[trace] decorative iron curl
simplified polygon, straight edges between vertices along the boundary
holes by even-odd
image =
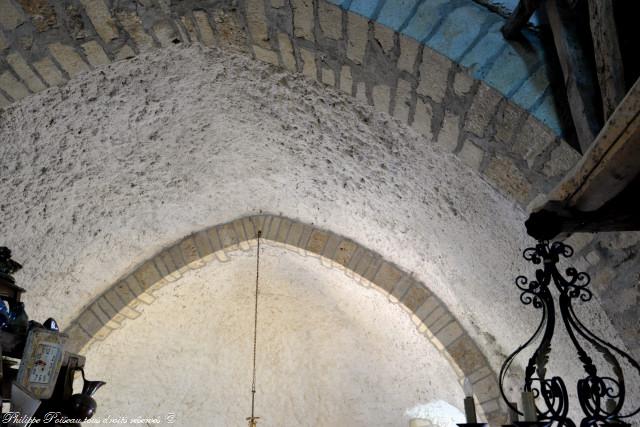
[[[531,305],[542,310],[542,316],[535,333],[506,359],[500,371],[499,386],[507,406],[521,414],[516,408],[511,405],[504,392],[504,380],[516,357],[535,341],[542,337],[537,347],[530,358],[525,370],[524,390],[532,392],[538,401],[538,419],[556,427],[576,427],[576,423],[568,418],[569,404],[568,394],[564,381],[559,377],[546,378],[546,370],[555,326],[556,308],[550,285],[554,285],[559,294],[558,308],[561,320],[587,375],[576,383],[579,404],[584,414],[579,427],[597,427],[607,425],[628,426],[622,420],[640,413],[640,407],[622,414],[625,404],[626,390],[624,376],[618,358],[624,359],[640,374],[640,365],[626,353],[595,335],[578,318],[573,308],[573,301],[590,302],[594,295],[588,287],[591,281],[590,275],[573,267],[566,268],[563,276],[558,269],[560,258],[570,258],[574,253],[573,247],[561,242],[540,241],[535,247],[525,249],[522,254],[524,259],[536,265],[543,265],[535,270],[535,280],[530,280],[523,276],[517,276],[515,283],[520,292],[520,301],[525,305]],[[580,340],[585,341],[602,356],[612,369],[614,377],[598,375],[598,370],[588,352],[584,349]]]

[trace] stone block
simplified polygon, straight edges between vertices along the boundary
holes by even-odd
[[[126,284],[136,298],[145,304],[149,305],[155,301],[156,297],[151,293],[151,289],[147,290],[134,276],[130,275],[125,280]]]
[[[397,84],[394,110],[393,115],[399,120],[403,123],[408,123],[411,106],[412,98],[412,90],[411,83],[403,79],[399,79]]]
[[[49,50],[58,63],[62,66],[65,71],[72,77],[82,72],[86,72],[90,69],[89,67],[75,50],[73,47],[59,43],[53,43],[48,46]]]
[[[0,94],[0,108],[9,106],[11,103],[4,95]]]
[[[335,87],[336,82],[335,73],[332,69],[324,67],[323,66],[321,75],[322,81],[323,83],[329,86]]]
[[[12,68],[32,92],[38,92],[47,88],[36,74],[35,74],[21,55],[15,51],[6,56],[6,60]]]
[[[479,147],[473,143],[470,139],[466,139],[459,153],[458,152],[458,157],[467,165],[474,170],[479,171],[481,165],[484,157],[484,151]]]
[[[468,94],[471,90],[475,81],[475,80],[464,71],[460,71],[455,74],[453,85],[454,93],[459,96],[464,96]]]
[[[432,295],[425,299],[422,305],[418,307],[414,310],[414,314],[421,320],[423,321],[429,317],[437,308],[442,308],[442,304],[438,298]]]
[[[415,111],[414,118],[411,125],[415,130],[421,134],[430,141],[432,140],[433,136],[431,128],[432,110],[431,104],[426,103],[422,100],[418,98],[416,101],[416,106]]]
[[[198,268],[203,267],[205,263],[201,258],[198,251],[196,243],[193,237],[189,237],[182,240],[179,244],[185,262],[188,267],[194,269]]]
[[[252,217],[245,217],[241,219],[244,230],[244,234],[248,240],[253,240],[257,238],[257,230],[254,223],[252,219]]]
[[[260,47],[261,46],[253,45],[253,51],[255,56],[258,60],[278,66],[279,64],[279,60],[278,53],[274,51]]]
[[[324,36],[331,39],[338,40],[342,38],[342,12],[340,8],[326,1],[318,1],[318,15],[320,27]]]
[[[400,52],[399,54],[397,66],[400,71],[405,71],[412,74],[414,73],[414,69],[417,57],[420,48],[420,44],[417,41],[410,37],[400,34],[399,39]]]
[[[511,160],[499,156],[492,159],[485,170],[485,175],[501,190],[516,201],[522,205],[526,205],[531,196],[532,190],[532,185]]]
[[[314,229],[312,233],[306,246],[307,250],[315,254],[322,254],[325,246],[329,238],[329,234],[325,231]]]
[[[326,243],[321,255],[324,257],[323,264],[329,267],[334,266],[332,261],[335,255],[342,238],[338,236],[333,233],[329,233],[329,238]]]
[[[118,323],[121,324],[126,321],[126,317],[119,313],[109,302],[103,294],[97,301],[98,305],[101,309],[109,318]]]
[[[105,313],[97,302],[95,302],[88,307],[88,308],[99,320],[106,327],[113,330],[121,328],[122,325],[116,321],[111,319],[109,315]]]
[[[213,46],[215,43],[215,39],[213,31],[211,26],[209,22],[209,16],[205,11],[201,10],[193,10],[193,16],[200,35],[200,39],[202,43],[206,46]]]
[[[420,81],[417,89],[417,93],[429,97],[433,102],[440,103],[443,101],[446,91],[449,71],[451,67],[451,61],[442,55],[425,46],[423,53],[422,62],[420,66]]]
[[[544,165],[542,172],[548,177],[552,177],[563,176],[577,164],[581,157],[579,153],[563,141],[560,141],[551,153],[551,157]]]
[[[196,26],[190,16],[180,16],[180,22],[187,33],[189,40],[193,43],[198,42],[198,38]]]
[[[368,39],[368,21],[364,18],[353,13],[347,13],[347,36],[348,36],[346,45],[347,49],[347,57],[357,64],[363,64],[365,52]]]
[[[510,144],[516,132],[520,127],[520,122],[525,112],[521,108],[510,102],[505,100],[498,108],[495,117],[495,139],[499,142],[505,144]]]
[[[454,320],[450,323],[438,331],[434,333],[435,338],[439,340],[441,344],[445,347],[449,346],[452,342],[464,334],[464,332],[458,322]]]
[[[390,293],[401,278],[403,277],[404,273],[392,264],[387,262],[383,262],[380,267],[372,281],[374,283],[378,286]]]
[[[474,393],[477,397],[480,402],[482,403],[496,398],[500,395],[498,383],[494,375],[490,375],[479,381],[475,383],[473,387]]]
[[[0,30],[0,50],[3,50],[10,46],[8,41],[2,32]]]
[[[297,222],[293,222],[289,230],[287,237],[286,244],[298,248],[303,229],[303,225]]]
[[[385,85],[377,85],[372,88],[372,97],[375,109],[378,111],[385,113],[389,113],[390,101],[390,88]]]
[[[413,286],[417,286],[421,285],[414,278],[407,274],[402,277],[395,285],[391,291],[391,296],[397,300],[401,300],[404,295],[407,291],[409,289]]]
[[[164,283],[164,280],[155,265],[152,261],[147,261],[135,271],[134,276],[143,286],[145,290],[150,288],[156,285],[160,285]]]
[[[469,375],[486,365],[486,359],[480,350],[469,336],[467,334],[447,347],[447,350],[453,359],[466,375]]]
[[[184,261],[178,262],[173,258],[169,249],[166,249],[154,258],[154,262],[160,274],[165,280],[169,281],[173,281],[177,280],[182,277],[181,267],[184,267]]]
[[[206,262],[212,259],[213,252],[214,252],[209,239],[206,231],[201,231],[194,234],[193,237],[198,255],[199,258]]]
[[[232,251],[238,249],[238,245],[239,241],[238,237],[235,232],[235,229],[231,223],[227,223],[217,227],[218,234],[220,241],[221,247],[226,251]],[[267,232],[264,236],[266,237]]]
[[[525,159],[530,169],[534,165],[539,156],[556,140],[556,136],[545,126],[532,116],[529,116],[520,130],[516,134],[513,145],[513,152],[517,155]]]
[[[117,15],[118,20],[135,43],[137,47],[140,51],[145,51],[154,47],[154,42],[152,37],[148,34],[146,32],[141,19],[135,12],[119,11]]]
[[[21,11],[9,0],[0,0],[0,26],[6,30],[11,31],[24,22],[24,17]]]
[[[467,376],[471,382],[473,384],[487,377],[488,376],[493,374],[493,372],[489,366],[485,364],[476,370],[469,374],[467,374]],[[452,344],[450,347],[454,346]]]
[[[333,258],[336,263],[343,266],[347,266],[350,260],[354,254],[357,248],[357,244],[350,240],[343,239],[339,244]]]
[[[282,221],[282,218],[278,216],[271,216],[268,222],[265,223],[265,231],[262,236],[275,242],[278,242],[277,237]]]
[[[480,137],[485,135],[488,126],[502,97],[500,93],[484,84],[480,84],[471,106],[465,118],[465,130],[469,131]]]
[[[287,218],[280,218],[280,224],[276,234],[274,235],[273,240],[280,243],[286,243],[288,234],[292,224],[291,220]]]
[[[374,37],[382,49],[385,54],[389,55],[393,52],[394,46],[394,31],[386,26],[382,25],[375,21],[374,26]]]
[[[33,63],[32,65],[49,86],[55,86],[63,84],[65,82],[65,78],[63,77],[62,73],[50,58],[46,57],[42,59]]]
[[[432,323],[429,326],[430,331],[435,335],[436,335],[438,331],[439,331],[449,324],[450,322],[454,321],[453,316],[449,313],[445,313],[444,315],[440,317]]]
[[[92,67],[96,67],[107,64],[111,62],[101,45],[95,41],[89,41],[81,46],[89,62]]]
[[[404,295],[401,300],[404,305],[414,314],[425,302],[430,295],[430,293],[422,284],[416,283],[411,287],[410,287]]]
[[[213,250],[215,254],[217,259],[221,262],[225,262],[229,260],[229,259],[224,250],[222,243],[218,234],[218,227],[212,227],[206,231]]]
[[[285,0],[270,0],[270,6],[273,8],[279,9],[284,7],[285,5]]]
[[[357,86],[356,87],[356,99],[362,103],[365,104],[369,104],[368,99],[366,93],[366,86],[365,82],[358,82]]]
[[[153,24],[152,29],[153,32],[161,46],[164,47],[172,46],[175,40],[180,41],[180,37],[178,33],[172,25],[171,21],[167,20],[159,20]]]
[[[313,0],[292,0],[294,31],[294,35],[311,41],[315,41],[314,32],[314,11]]]
[[[233,13],[228,13],[221,9],[216,9],[212,11],[215,24],[220,41],[225,43],[234,45],[242,50],[247,45],[246,34],[238,19],[237,15]]]
[[[364,272],[362,278],[372,283],[374,279],[380,268],[384,262],[379,255],[375,254],[373,257],[371,262],[368,267]]]
[[[360,276],[364,276],[367,271],[373,262],[374,260],[374,255],[369,250],[363,249],[358,255],[357,262],[355,262],[352,269],[354,273]]]
[[[443,316],[447,315],[448,314],[448,310],[440,303],[431,313],[422,319],[424,324],[429,328],[439,319]]]
[[[6,71],[0,75],[0,89],[1,89],[15,100],[19,100],[29,95],[30,94],[27,88],[13,76],[11,72]]]
[[[103,41],[107,43],[117,38],[119,34],[115,23],[108,7],[103,0],[80,0],[80,2],[84,8],[96,31]]]
[[[438,145],[446,151],[451,152],[457,148],[459,135],[460,135],[460,119],[458,115],[446,109],[445,112],[442,127],[438,135]]]
[[[77,320],[77,324],[90,336],[93,338],[100,335],[100,339],[104,339],[109,333],[102,330],[106,328],[105,327],[98,317],[91,310],[87,308],[80,315]]]
[[[247,4],[246,17],[249,30],[253,43],[263,48],[270,48],[269,39],[270,39],[267,24],[267,19],[265,15],[264,2],[263,0],[247,0]]]
[[[350,95],[352,94],[353,86],[353,82],[351,70],[351,67],[345,65],[341,67],[340,76],[340,90]]]
[[[315,53],[307,49],[301,48],[299,50],[301,59],[303,64],[302,67],[302,73],[306,76],[315,80],[317,80],[317,70],[315,60]]]
[[[278,33],[278,41],[281,59],[284,67],[288,70],[292,72],[297,71],[296,61],[292,44],[288,34],[284,33]]]
[[[136,54],[135,52],[129,45],[125,44],[116,52],[115,56],[115,60],[118,61],[132,58],[137,55]]]
[[[104,296],[113,307],[117,311],[128,319],[134,319],[140,316],[141,312],[137,308],[141,303],[136,299],[130,299],[124,300],[119,294],[115,287],[105,292]],[[132,296],[133,294],[129,292],[129,295]]]

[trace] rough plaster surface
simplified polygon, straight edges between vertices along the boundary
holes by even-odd
[[[241,216],[262,211],[278,213],[322,226],[360,242],[413,273],[445,302],[498,368],[505,354],[529,335],[536,313],[519,305],[513,281],[517,273],[532,271],[518,255],[528,244],[522,225],[525,215],[452,155],[441,152],[427,140],[383,114],[375,113],[338,93],[232,53],[195,47],[187,49],[165,49],[81,75],[64,88],[53,88],[8,108],[0,119],[3,144],[0,148],[1,234],[25,268],[17,278],[28,291],[27,310],[36,319],[52,315],[65,324],[105,288],[166,245],[194,231]],[[614,336],[607,318],[587,311],[597,333]],[[558,345],[567,370],[572,351]]]
[[[408,426],[407,410],[440,398],[462,409],[463,394],[453,370],[435,348],[418,332],[409,318],[399,306],[390,304],[381,293],[359,286],[339,271],[323,267],[316,258],[304,257],[276,247],[263,246],[259,316],[256,413],[261,417],[260,426],[286,427],[291,426]],[[163,421],[168,412],[175,412],[177,426],[241,426],[250,412],[251,364],[253,329],[253,298],[255,274],[255,253],[239,253],[229,262],[222,264],[213,263],[200,270],[194,271],[156,293],[158,300],[146,308],[142,316],[111,335],[108,340],[93,344],[86,353],[91,377],[104,379],[109,384],[96,394],[100,407],[98,417],[160,417]]]

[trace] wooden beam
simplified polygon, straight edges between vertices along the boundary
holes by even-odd
[[[577,21],[575,14],[571,11],[562,7],[559,0],[546,0],[544,4],[552,31],[558,57],[563,73],[569,106],[582,152],[585,152],[594,140],[601,126],[597,113],[597,105],[596,78],[591,68],[578,36]]]
[[[561,232],[584,231],[589,232],[640,229],[640,204],[637,200],[640,189],[640,78],[615,110],[590,148],[585,153],[580,161],[548,195],[545,202],[533,211],[527,224],[532,236],[537,238],[551,234],[555,235]]]
[[[530,18],[538,7],[540,6],[541,0],[520,0],[515,9],[505,24],[501,29],[501,31],[504,37],[509,40],[517,38],[521,31],[527,24]]]
[[[590,23],[594,48],[597,75],[601,94],[605,120],[611,115],[624,96],[625,90],[623,66],[613,11],[613,0],[588,0]]]

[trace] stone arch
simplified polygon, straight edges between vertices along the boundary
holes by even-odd
[[[249,250],[255,245],[257,230],[261,230],[264,240],[304,255],[318,257],[324,265],[342,270],[350,277],[364,285],[374,287],[403,308],[407,312],[418,329],[439,351],[447,359],[460,380],[467,376],[472,381],[479,410],[483,412],[490,423],[497,424],[503,421],[496,375],[481,350],[446,306],[426,285],[381,256],[352,240],[320,228],[277,215],[258,215],[244,217],[191,234],[147,260],[110,287],[84,309],[65,331],[69,335],[72,349],[83,352],[92,342],[105,340],[111,332],[120,328],[128,321],[141,316],[138,307],[150,304],[155,300],[154,291],[178,279],[188,270],[200,268],[211,261],[227,262],[232,251]]]
[[[504,41],[499,31],[503,18],[474,3],[385,0],[371,1],[307,0],[241,0],[237,2],[196,0],[185,2],[111,2],[107,0],[80,0],[81,7],[70,5],[61,8],[20,0],[3,2],[0,40],[0,107],[45,89],[59,85],[78,74],[111,62],[126,59],[153,48],[198,42],[208,46],[228,46],[248,52],[258,59],[337,88],[413,127],[425,137],[457,155],[471,168],[476,170],[500,191],[522,206],[526,206],[545,193],[578,161],[579,155],[562,138],[565,127],[556,109],[550,77],[552,73],[540,42],[535,36],[525,33],[528,44]],[[450,31],[456,28],[467,27],[469,21],[477,32]]]

